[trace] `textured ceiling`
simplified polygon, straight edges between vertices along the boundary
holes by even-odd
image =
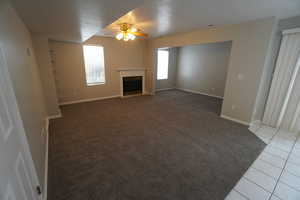
[[[184,32],[205,27],[209,24],[219,25],[240,23],[246,21],[275,16],[279,18],[285,18],[293,16],[300,15],[300,0],[11,0],[18,13],[31,32],[44,34],[55,40],[82,42],[95,34],[107,36],[113,36],[116,32],[118,28],[117,24],[121,22],[128,22],[134,24],[139,28],[150,34],[150,38],[179,32]]]
[[[145,0],[10,0],[20,16],[31,32],[44,34],[55,40],[81,42],[89,38],[100,30],[131,10],[139,6]]]
[[[134,24],[139,28],[150,34],[151,37],[155,37],[168,34],[183,32],[205,27],[211,24],[215,25],[236,24],[247,21],[265,18],[275,16],[279,18],[285,18],[293,16],[300,15],[300,0],[154,0],[150,1],[147,1],[141,6],[128,13],[109,26],[97,33],[97,35],[114,35],[119,23],[124,22],[128,22]]]

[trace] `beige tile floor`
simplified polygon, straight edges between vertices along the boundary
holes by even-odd
[[[262,125],[254,125],[249,129],[267,144],[266,148],[264,150],[250,167],[232,190],[224,200],[300,200],[300,142],[299,133],[294,133],[276,129]]]

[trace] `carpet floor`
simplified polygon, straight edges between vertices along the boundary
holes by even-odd
[[[223,200],[265,146],[255,135],[248,131],[247,127],[219,117],[222,101],[216,98],[184,92],[177,90],[158,92],[156,96],[142,96],[122,99],[118,98],[70,105],[61,107],[63,117],[50,121],[48,200]]]

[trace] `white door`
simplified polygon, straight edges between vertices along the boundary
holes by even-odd
[[[0,44],[0,200],[36,200],[41,199],[41,195],[38,194],[39,186],[37,176],[29,149],[22,122],[20,116],[15,96],[9,76],[4,52]]]

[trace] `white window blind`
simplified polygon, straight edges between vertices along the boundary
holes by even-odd
[[[104,84],[105,82],[105,76],[104,57],[104,51],[102,46],[97,46],[85,45],[83,46],[84,60],[85,66],[86,82],[88,86],[95,85]]]
[[[169,51],[167,50],[158,50],[157,53],[157,80],[159,80],[168,79],[168,75],[169,59]]]

